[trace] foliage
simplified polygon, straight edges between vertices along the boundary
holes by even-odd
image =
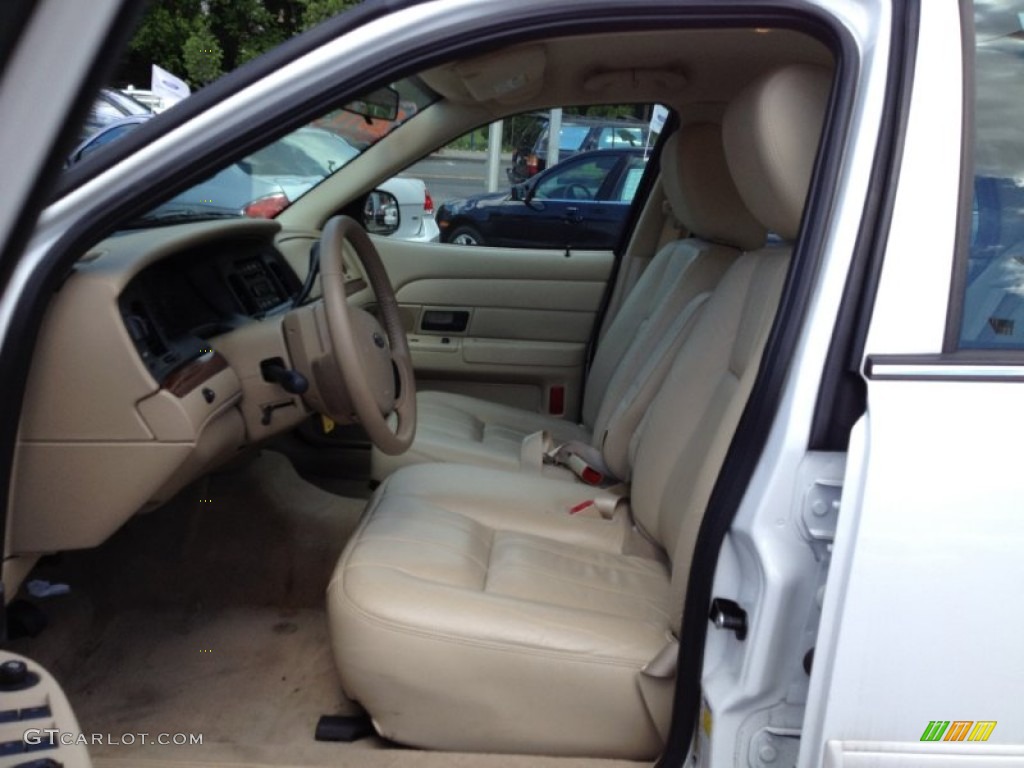
[[[301,17],[302,29],[308,29],[356,5],[359,0],[303,0],[300,4],[304,6]]]
[[[457,138],[447,146],[451,149],[464,150],[486,151],[489,145],[489,136],[487,127],[477,129]]]
[[[162,0],[151,5],[141,21],[129,46],[122,68],[128,72],[127,78],[122,75],[123,84],[133,83],[142,87],[148,87],[150,75],[150,64],[154,63],[174,73],[184,73],[183,55],[185,43],[193,33],[194,28],[192,22],[200,12],[200,0]]]
[[[546,125],[547,112],[540,112],[520,114],[503,120],[502,151],[510,152],[533,147]],[[567,118],[576,115],[607,118],[632,118],[650,121],[650,107],[646,105],[600,105],[587,107],[568,107],[563,110],[563,117]],[[486,151],[488,144],[488,128],[484,126],[456,139],[446,146],[451,149]]]
[[[193,84],[204,85],[214,80],[222,74],[221,65],[223,54],[218,38],[212,33],[207,21],[200,17],[192,34],[184,43],[182,53],[185,74]]]
[[[133,84],[144,88],[149,84],[151,64],[156,64],[186,80],[194,89],[207,84],[224,72],[229,71],[273,48],[288,39],[357,4],[359,0],[152,0],[141,20],[118,72],[116,85]]]
[[[648,108],[644,105],[600,105],[581,108],[567,108],[564,114],[575,114],[592,117],[613,118],[634,118],[649,119]]]

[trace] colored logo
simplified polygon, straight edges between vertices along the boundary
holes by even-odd
[[[939,741],[975,741],[982,742],[988,740],[997,724],[997,721],[930,721],[919,741],[928,741],[932,742]]]

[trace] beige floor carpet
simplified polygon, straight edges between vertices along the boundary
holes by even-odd
[[[466,753],[431,752],[412,750],[354,750],[346,748],[335,756],[332,762],[324,764],[324,768],[460,768],[642,768],[641,764],[625,761]],[[287,763],[275,764],[231,761],[227,762],[198,760],[194,762],[183,760],[149,759],[93,758],[94,768],[306,768],[298,763]]]
[[[435,768],[478,765],[487,768],[579,768],[590,766],[636,766],[630,763],[496,755],[468,755],[406,749],[373,737],[350,744],[318,742],[313,739],[313,729],[320,714],[357,711],[341,694],[328,647],[323,613],[307,610],[290,615],[271,609],[230,609],[209,615],[177,616],[147,612],[126,613],[111,623],[88,664],[88,673],[73,676],[69,693],[85,732],[118,735],[124,733],[202,733],[203,745],[183,746],[105,745],[91,749],[97,767],[180,768],[187,766],[365,766],[369,768]]]

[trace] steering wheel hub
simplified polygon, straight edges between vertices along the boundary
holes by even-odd
[[[311,407],[341,424],[356,420],[363,425],[373,442],[384,454],[397,455],[408,449],[415,435],[416,419],[415,383],[411,358],[395,295],[376,248],[363,228],[352,217],[336,216],[327,221],[321,234],[320,255],[323,304],[303,315],[304,307],[293,313],[296,317],[284,324],[289,337],[297,342],[294,357],[298,368],[304,360],[312,374],[310,391],[305,398]],[[377,315],[349,304],[343,263],[345,242],[353,247],[376,298]]]

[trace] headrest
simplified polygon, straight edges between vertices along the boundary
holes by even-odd
[[[767,229],[790,241],[796,238],[817,150],[831,85],[831,77],[828,69],[811,65],[788,65],[759,78],[740,92],[728,106],[723,121],[723,136],[728,164],[738,189],[748,208]]]
[[[709,123],[686,125],[667,139],[662,151],[661,166],[664,192],[677,219],[695,236],[713,242],[734,246],[742,250],[752,250],[761,246],[765,239],[765,229],[748,209],[735,186],[726,161],[720,126]]]

